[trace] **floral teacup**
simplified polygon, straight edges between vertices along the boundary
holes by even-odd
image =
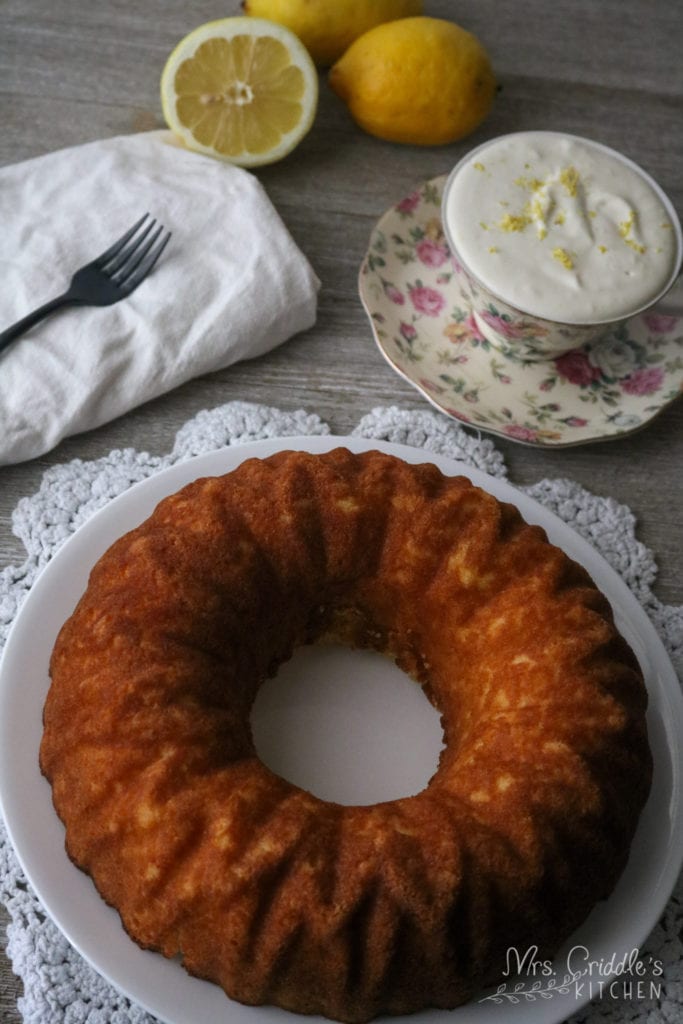
[[[462,299],[470,311],[473,325],[482,337],[511,357],[527,362],[552,360],[582,346],[607,336],[636,315],[644,313],[660,301],[676,281],[683,256],[683,236],[677,214],[666,194],[648,174],[621,154],[598,143],[555,132],[520,132],[489,141],[469,152],[453,168],[444,187],[441,207],[443,229],[450,249]],[[551,300],[546,302],[545,317],[527,311],[502,296],[473,271],[452,236],[462,233],[471,240],[470,226],[477,223],[483,230],[502,229],[508,232],[522,232],[542,208],[542,189],[549,189],[551,182],[524,177],[517,178],[513,184],[522,191],[532,189],[532,198],[526,203],[524,216],[502,216],[509,224],[492,221],[484,212],[488,198],[486,191],[472,191],[465,199],[454,183],[458,176],[481,172],[492,178],[487,155],[501,143],[519,149],[529,145],[529,140],[540,141],[556,156],[553,146],[569,142],[594,149],[603,159],[624,167],[643,180],[659,201],[659,209],[669,222],[658,225],[673,232],[673,258],[665,270],[667,277],[654,281],[655,291],[634,307],[600,319],[565,322],[559,317],[547,318],[554,308]],[[618,224],[620,235],[630,247],[644,254],[647,249],[629,235],[637,216],[632,209],[627,220]],[[574,255],[559,247],[552,250],[552,256],[572,268]],[[543,239],[551,231],[565,231],[564,227],[546,229],[544,220],[541,229],[534,227],[534,238]],[[565,225],[565,212],[551,220],[554,225]],[[568,194],[577,196],[577,184],[570,180],[565,187],[574,187]],[[561,174],[572,172],[578,183],[580,175],[572,165]],[[550,210],[558,210],[553,199],[545,195]],[[608,248],[593,241],[593,248],[607,253]],[[593,210],[584,211],[586,218],[600,216]],[[500,253],[498,246],[488,246],[488,253]],[[504,280],[498,283],[499,290],[511,285]],[[512,207],[510,202],[501,202],[502,207]],[[482,207],[475,204],[484,196]],[[659,248],[653,251],[661,253],[667,250]]]
[[[474,322],[481,335],[509,355],[515,354],[522,360],[545,360],[554,358],[604,335],[624,320],[589,325],[564,324],[525,313],[501,299],[473,278],[455,256],[451,259],[458,278],[462,298],[471,311]]]

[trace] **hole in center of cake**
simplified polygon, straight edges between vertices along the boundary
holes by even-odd
[[[262,761],[280,776],[320,798],[347,805],[366,805],[413,795],[422,791],[436,770],[444,739],[439,714],[429,702],[421,688],[390,660],[374,652],[334,646],[301,647],[258,692],[252,711],[251,722],[256,750]]]

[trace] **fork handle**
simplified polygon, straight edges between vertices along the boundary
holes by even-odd
[[[78,304],[78,299],[69,291],[68,291],[44,304],[23,318],[0,333],[0,351],[7,345],[37,323],[57,309],[69,304]]]

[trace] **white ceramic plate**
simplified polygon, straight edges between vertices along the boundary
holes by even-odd
[[[245,459],[291,448],[320,453],[342,444],[355,451],[377,448],[414,463],[432,461],[447,474],[462,473],[500,499],[515,503],[527,520],[544,526],[551,540],[586,567],[613,605],[618,623],[640,660],[649,688],[648,724],[655,765],[652,794],[642,816],[627,868],[611,898],[598,906],[568,944],[583,943],[593,959],[604,960],[639,947],[661,915],[676,880],[683,853],[683,801],[681,791],[683,700],[672,665],[651,623],[621,579],[591,547],[560,520],[504,482],[440,456],[407,447],[352,438],[304,437],[251,443],[201,456],[167,469],[132,488],[94,515],[60,550],[33,587],[14,624],[0,666],[0,801],[10,835],[26,874],[50,915],[75,947],[109,981],[167,1024],[226,1024],[264,1024],[297,1020],[292,1014],[270,1007],[249,1008],[228,1000],[217,986],[189,977],[178,963],[139,949],[123,932],[117,914],[103,903],[88,878],[71,864],[63,849],[63,829],[54,812],[49,787],[37,768],[42,708],[48,685],[48,660],[58,631],[83,591],[92,565],[116,538],[148,517],[159,500],[197,477],[229,472]],[[584,986],[580,993],[570,986],[568,992],[510,1002],[475,1001],[447,1014],[454,1024],[491,1024],[496,1023],[555,1024],[583,1006],[592,995]],[[406,695],[405,714],[420,723],[412,746],[425,748],[399,783],[404,793],[425,783],[423,773],[435,756],[435,735],[428,714],[424,718],[415,687],[396,685],[397,669],[368,655],[367,668],[392,690],[392,701]],[[373,770],[382,786],[393,781],[392,750],[403,747],[387,737]],[[442,1024],[445,1011],[424,1011],[413,1018],[417,1024]],[[302,768],[331,778],[339,767],[332,762],[325,771],[319,763]],[[559,987],[565,974],[566,954],[563,950],[554,964]],[[379,700],[372,725],[380,738],[384,700]],[[266,704],[261,721],[266,736],[271,711]],[[336,796],[358,799],[357,789]],[[351,727],[356,720],[350,694]],[[308,671],[305,657],[299,661],[302,672]],[[343,765],[349,751],[340,750]],[[364,657],[339,652],[338,657]]]

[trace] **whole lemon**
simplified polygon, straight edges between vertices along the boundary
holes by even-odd
[[[460,139],[473,131],[489,113],[494,99],[496,84],[488,54],[475,36],[452,22],[428,17],[411,17],[377,26],[358,38],[331,69],[329,79],[331,87],[347,105],[353,118],[361,128],[374,135],[390,141],[423,145],[445,144]]]
[[[325,66],[333,63],[356,38],[375,26],[391,20],[422,14],[422,0],[336,0],[332,3],[327,0],[244,0],[243,7],[246,14],[269,19],[283,24],[297,35],[307,48],[316,63]]]

